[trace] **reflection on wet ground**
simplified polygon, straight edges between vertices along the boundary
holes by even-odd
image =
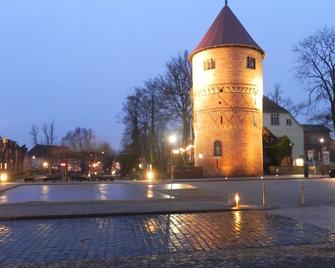
[[[120,256],[142,256],[171,253],[182,253],[214,250],[221,249],[264,248],[275,246],[305,245],[330,242],[334,242],[334,237],[328,232],[320,228],[302,223],[291,219],[262,212],[229,212],[225,213],[152,215],[124,217],[73,219],[45,220],[6,222],[0,222],[0,266],[10,263],[39,262],[70,260],[84,260],[99,259]]]
[[[94,200],[98,201],[113,200],[133,200],[156,199],[164,199],[171,198],[171,196],[158,191],[159,187],[158,186],[157,190],[153,187],[137,184],[71,184],[67,185],[23,185],[0,194],[0,203],[13,203],[32,202],[47,201],[51,202],[60,201],[89,201]],[[183,188],[183,186],[175,183],[174,187],[179,188]]]

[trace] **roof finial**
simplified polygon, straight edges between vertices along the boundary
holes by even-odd
[[[228,0],[225,0],[225,6],[228,6]]]

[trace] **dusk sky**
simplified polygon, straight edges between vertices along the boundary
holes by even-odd
[[[118,118],[122,112],[122,103],[134,86],[141,86],[142,82],[163,72],[165,63],[173,56],[186,49],[190,51],[196,47],[224,5],[224,0],[168,0],[49,0],[0,0],[0,76],[1,106],[0,135],[16,140],[21,144],[31,145],[29,131],[32,123],[37,124],[54,120],[56,124],[58,140],[68,131],[78,126],[92,128],[100,139],[110,141],[115,148],[120,148],[120,141],[123,127]],[[285,93],[297,100],[303,100],[304,88],[294,77],[295,58],[292,49],[296,43],[325,26],[335,26],[335,0],[306,1],[298,0],[230,0],[230,7],[260,46],[267,52],[264,64],[265,94],[269,92],[277,82],[282,84]]]

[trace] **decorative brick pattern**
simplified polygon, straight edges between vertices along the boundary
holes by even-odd
[[[195,135],[195,158],[196,166],[202,167],[206,176],[225,176],[229,177],[242,176],[262,176],[263,168],[262,135],[263,125],[262,105],[263,91],[263,74],[262,65],[263,55],[257,50],[245,47],[219,47],[202,51],[194,55],[192,59],[193,69],[193,100]],[[214,141],[222,141],[223,157],[214,157]],[[203,62],[207,59],[214,59],[216,63],[216,69],[203,71]],[[246,68],[246,63],[248,56],[256,59],[256,70]]]

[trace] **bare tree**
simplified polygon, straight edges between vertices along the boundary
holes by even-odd
[[[143,96],[141,104],[141,114],[144,115],[143,120],[143,126],[148,123],[149,128],[150,132],[148,142],[149,149],[148,147],[149,154],[148,161],[151,164],[156,164],[159,158],[160,152],[160,142],[159,137],[161,133],[165,130],[167,122],[172,118],[169,113],[166,109],[167,100],[163,94],[160,84],[158,79],[153,79],[145,82],[143,90]]]
[[[70,131],[62,138],[61,143],[63,145],[68,147],[72,150],[76,152],[90,152],[95,151],[97,150],[97,146],[98,144],[96,140],[96,137],[93,130],[84,128],[77,127],[74,131]]]
[[[163,94],[165,99],[169,105],[167,111],[173,118],[181,123],[183,131],[182,130],[183,144],[188,143],[191,139],[191,123],[192,119],[191,106],[191,97],[190,97],[192,85],[192,70],[191,65],[188,59],[188,52],[184,50],[184,53],[172,58],[166,65],[167,69],[166,74],[160,78],[161,87],[163,91]]]
[[[130,170],[135,167],[137,168],[141,157],[142,148],[146,148],[146,140],[141,142],[141,125],[140,121],[141,113],[141,110],[140,110],[143,93],[141,88],[135,88],[134,93],[128,96],[123,106],[123,117],[122,121],[125,127],[123,138],[123,142],[124,152],[128,155],[129,161],[125,161],[124,165],[127,166],[125,169]],[[148,125],[144,122],[143,125],[146,131]],[[147,114],[142,114],[142,116],[145,120]]]
[[[191,140],[191,100],[190,96],[192,80],[191,75],[191,66],[188,60],[188,54],[186,50],[184,53],[172,58],[167,64],[164,75],[145,81],[143,86],[135,89],[133,94],[127,97],[123,107],[123,121],[125,128],[123,141],[124,145],[124,153],[128,155],[128,159],[132,159],[133,166],[130,168],[136,167],[139,161],[143,164],[150,164],[163,171],[166,163],[166,149],[165,147],[167,130],[168,126],[174,125],[181,126],[183,139],[182,144],[188,144]]]
[[[285,97],[280,84],[275,84],[273,91],[269,94],[267,96],[268,98],[277,104],[286,109],[294,116],[296,116],[301,113],[302,113],[305,108],[306,108],[306,104],[302,102],[302,103],[295,104],[291,97]]]
[[[42,128],[43,142],[44,144],[49,146],[53,146],[56,140],[55,129],[55,121],[53,121],[49,123],[43,123]]]
[[[30,133],[32,141],[33,146],[35,146],[39,144],[39,127],[37,125],[33,124],[32,123]]]
[[[297,77],[303,82],[307,84],[307,90],[309,94],[309,108],[317,112],[311,117],[318,118],[322,121],[331,123],[332,129],[335,129],[335,27],[331,28],[325,27],[325,28],[304,40],[295,46],[294,50],[297,56]]]

